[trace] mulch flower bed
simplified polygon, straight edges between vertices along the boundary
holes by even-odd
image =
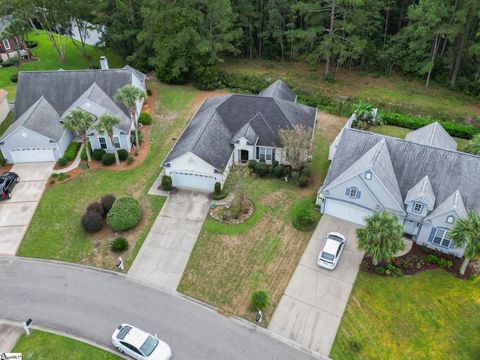
[[[213,219],[221,223],[234,225],[243,223],[249,218],[250,218],[254,211],[254,203],[247,199],[246,204],[244,211],[240,212],[237,217],[232,216],[231,209],[232,209],[231,205],[219,205],[214,207],[210,209],[209,214]]]
[[[459,271],[463,262],[463,258],[460,258],[418,245],[414,243],[410,252],[400,257],[396,258],[389,264],[381,263],[376,266],[372,265],[372,257],[364,257],[360,266],[360,270],[367,273],[385,276],[393,276],[412,275],[427,270],[441,268],[461,278],[465,278],[474,273],[473,266],[468,266],[464,275],[460,275]]]

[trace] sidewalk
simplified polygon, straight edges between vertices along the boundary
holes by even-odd
[[[13,325],[13,324],[0,321],[0,353],[7,352],[11,352],[17,342],[23,333],[23,329],[19,326]]]
[[[56,174],[67,173],[77,168],[81,161],[81,153],[83,149],[83,144],[82,144],[77,154],[77,155],[72,164],[65,168],[60,169],[56,170],[52,170],[54,171],[52,172]]]

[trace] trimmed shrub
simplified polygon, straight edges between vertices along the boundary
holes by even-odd
[[[107,215],[107,223],[113,231],[124,231],[134,227],[138,224],[142,217],[142,210],[138,201],[131,197],[118,197],[115,201],[112,207]]]
[[[106,194],[108,195],[105,195],[101,198],[100,203],[102,207],[105,214],[108,214],[114,203],[116,198],[115,196],[111,194]]]
[[[380,266],[378,266],[375,268],[375,272],[379,275],[385,275],[386,271],[384,267]]]
[[[162,189],[166,191],[170,191],[172,188],[172,179],[170,176],[164,175],[163,177],[162,175],[161,185]]]
[[[310,166],[305,166],[302,170],[302,175],[308,178],[312,176],[311,175],[312,171]]]
[[[264,291],[262,290],[258,290],[253,293],[251,299],[251,310],[256,311],[263,311],[267,309],[269,304],[269,298],[268,294]]]
[[[63,157],[62,157],[58,159],[58,164],[60,167],[64,167],[67,163],[67,160]]]
[[[95,212],[87,212],[82,216],[81,220],[81,224],[84,230],[89,233],[95,233],[99,231],[103,228],[103,224],[104,222],[103,218],[99,213]]]
[[[251,170],[255,170],[257,163],[257,161],[255,160],[249,160],[248,165],[248,166]]]
[[[273,160],[275,161],[272,161],[272,164],[273,168],[274,168],[279,165],[279,162],[277,160]]]
[[[229,193],[225,191],[221,190],[218,194],[214,192],[212,195],[212,199],[215,200],[219,200],[223,199],[227,197]]]
[[[4,67],[10,67],[16,65],[17,63],[18,62],[16,57],[12,57],[0,63],[1,66]]]
[[[255,167],[255,173],[261,177],[263,177],[267,175],[269,173],[268,166],[265,162],[258,162]]]
[[[81,143],[75,142],[71,142],[64,154],[64,158],[68,161],[73,161],[76,157],[79,149],[81,145]]]
[[[152,119],[151,115],[145,112],[142,112],[139,117],[138,120],[138,122],[144,125],[150,125],[152,123]]]
[[[306,176],[302,174],[303,175],[300,175],[298,179],[298,183],[300,187],[305,187],[307,186],[309,182],[309,178]]]
[[[0,167],[1,167],[5,166],[7,162],[3,155],[4,154],[0,152]]]
[[[152,93],[151,89],[148,88],[147,91],[147,95],[150,96],[152,95]]]
[[[129,246],[129,244],[127,240],[123,237],[117,237],[110,243],[110,247],[111,251],[118,253],[119,252],[123,252],[127,250]]]
[[[101,149],[94,149],[92,153],[92,157],[94,160],[101,161],[104,154],[106,153],[105,150]]]
[[[134,158],[130,156],[126,159],[128,160],[126,161],[128,165],[132,163],[133,163],[134,159]]]
[[[304,231],[309,231],[314,229],[320,217],[320,214],[316,207],[313,199],[305,199],[295,203],[292,207],[290,211],[292,224],[297,230]]]
[[[273,174],[275,177],[280,178],[284,176],[284,169],[282,165],[278,165],[274,167]]]
[[[296,220],[294,224],[296,224],[296,226],[294,225],[297,229],[306,231],[307,230],[312,230],[315,224],[315,219],[313,215],[310,211],[305,208],[299,210],[296,216]]]
[[[291,174],[291,176],[293,180],[297,180],[299,178],[300,174],[298,171],[292,171]]]
[[[115,163],[115,155],[112,153],[104,153],[101,159],[103,165],[108,166],[109,166]]]
[[[10,81],[13,83],[17,83],[18,81],[18,74],[14,74],[10,76]]]
[[[117,151],[119,158],[120,161],[124,161],[127,160],[127,159],[129,155],[127,150],[123,149],[118,149]]]
[[[222,189],[221,188],[221,183],[219,182],[215,182],[214,187],[214,193],[218,195],[219,194],[220,194]]]
[[[104,209],[100,203],[99,202],[96,202],[89,204],[86,210],[86,213],[95,213],[103,217],[106,215]]]
[[[438,260],[438,257],[436,255],[430,254],[425,258],[425,261],[429,264],[436,264]]]

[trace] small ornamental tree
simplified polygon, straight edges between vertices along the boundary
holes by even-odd
[[[389,262],[394,256],[394,255],[404,248],[403,237],[403,232],[402,225],[400,225],[396,216],[390,214],[386,211],[381,212],[376,212],[371,216],[367,218],[366,226],[362,228],[357,229],[358,245],[359,249],[365,251],[367,255],[372,257],[372,263],[375,265],[382,261]]]
[[[166,191],[168,191],[172,190],[172,179],[170,176],[164,175],[163,177],[162,175],[161,185],[162,189]]]
[[[79,109],[73,109],[65,118],[63,122],[63,126],[67,129],[72,131],[76,131],[79,135],[83,143],[86,154],[87,160],[91,161],[90,147],[88,141],[87,131],[91,128],[95,120],[95,117],[89,113],[83,110]]]
[[[456,247],[465,247],[464,256],[465,258],[460,270],[460,274],[463,275],[471,259],[480,256],[480,213],[476,212],[469,212],[466,218],[461,218],[456,220],[454,226],[450,232],[450,236]]]
[[[118,90],[115,96],[115,100],[122,103],[130,111],[131,119],[134,123],[135,131],[135,135],[136,151],[138,151],[140,144],[138,132],[138,119],[136,115],[137,109],[136,110],[137,103],[148,95],[142,90],[131,84],[127,84]]]
[[[120,123],[120,119],[117,117],[112,115],[104,114],[99,117],[97,122],[95,123],[93,127],[100,135],[105,134],[109,136],[112,146],[114,146],[114,139],[113,131],[114,127]],[[118,166],[120,163],[118,153],[116,148],[114,147],[113,151],[114,151],[115,162]],[[109,163],[111,161],[105,161],[102,155],[102,161],[106,166],[105,162]]]
[[[296,171],[300,171],[307,161],[309,156],[313,151],[312,134],[312,130],[302,125],[296,126],[290,129],[280,129],[278,133],[280,138],[281,144],[285,148],[287,161],[288,161],[292,169]]]

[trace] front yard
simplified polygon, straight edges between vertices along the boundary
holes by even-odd
[[[100,170],[90,170],[65,183],[47,188],[40,202],[17,254],[22,256],[53,259],[86,264],[107,268],[114,270],[117,256],[109,251],[108,236],[104,231],[90,236],[81,228],[80,219],[89,203],[99,200],[103,195],[111,193],[118,197],[123,195],[132,196],[139,200],[144,213],[142,221],[134,228],[121,234],[128,239],[131,245],[127,254],[123,254],[126,268],[132,263],[153,222],[165,201],[164,197],[146,195],[148,190],[160,172],[160,163],[174,143],[173,138],[179,136],[189,117],[189,105],[199,92],[188,86],[167,86],[151,80],[148,85],[157,94],[157,112],[150,130],[150,151],[143,163],[138,167],[124,171]]]
[[[330,356],[335,359],[477,359],[480,352],[480,278],[473,280],[462,280],[442,270],[431,270],[416,275],[397,278],[381,277],[360,272],[358,276],[332,350]]]

